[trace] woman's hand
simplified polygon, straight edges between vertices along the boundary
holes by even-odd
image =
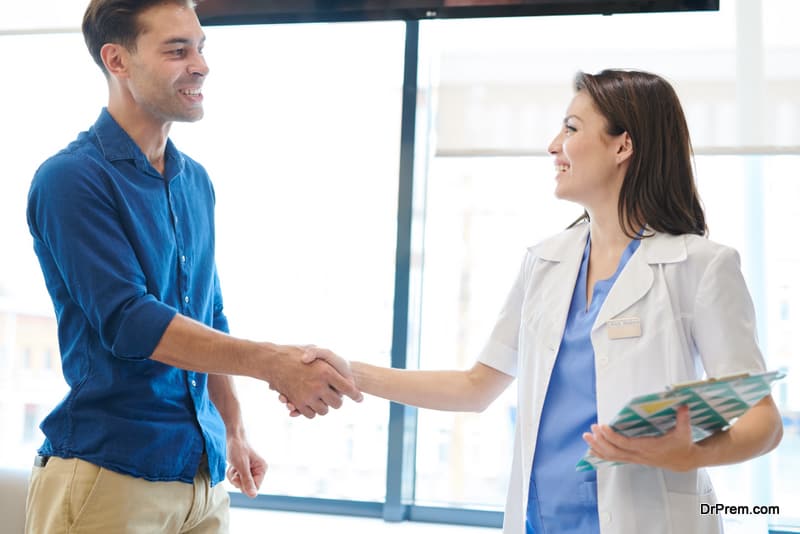
[[[584,433],[582,437],[591,449],[592,454],[604,460],[645,465],[677,471],[686,471],[700,467],[695,461],[695,454],[697,447],[692,438],[688,406],[682,406],[677,409],[676,426],[665,434],[657,437],[641,437],[635,438],[623,436],[607,425],[592,425],[591,432]]]

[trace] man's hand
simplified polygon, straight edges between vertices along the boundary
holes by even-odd
[[[250,498],[256,497],[268,467],[264,459],[252,449],[246,439],[237,437],[229,437],[227,441],[227,458],[229,465],[226,472],[228,480]]]
[[[605,460],[646,465],[677,471],[686,471],[698,467],[693,463],[694,453],[697,445],[693,442],[687,406],[681,406],[677,411],[676,426],[662,436],[632,438],[621,435],[606,425],[592,425],[592,432],[583,434],[583,439],[589,446],[594,455]]]
[[[329,407],[338,408],[342,405],[342,395],[346,395],[358,403],[364,398],[356,387],[347,362],[330,351],[312,346],[272,346],[279,351],[269,380],[270,388],[279,391],[292,405],[294,410],[308,418],[313,418],[316,414],[325,415]]]
[[[350,365],[348,361],[329,350],[307,345],[306,351],[301,360],[308,365],[316,360],[323,360],[333,367],[343,376],[349,378],[353,377]],[[285,404],[290,413],[290,417],[297,417],[303,413],[279,390],[279,401]]]

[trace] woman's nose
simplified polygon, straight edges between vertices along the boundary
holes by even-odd
[[[559,133],[551,142],[547,149],[549,154],[554,155],[561,151],[561,133]]]

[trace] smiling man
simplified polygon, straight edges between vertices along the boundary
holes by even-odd
[[[93,126],[37,170],[28,197],[28,222],[34,245],[56,313],[64,376],[71,390],[40,425],[46,438],[35,459],[28,498],[26,533],[225,533],[228,528],[228,495],[220,483],[227,475],[231,483],[253,498],[268,467],[247,441],[231,375],[250,376],[264,381],[293,401],[307,418],[341,406],[343,394],[361,400],[345,362],[343,375],[322,360],[339,358],[324,349],[241,340],[228,334],[214,252],[214,190],[204,167],[175,148],[168,135],[174,121],[192,122],[203,118],[203,83],[209,71],[203,55],[205,37],[191,2],[184,0],[92,0],[84,15],[83,32],[90,53],[107,78],[110,99]],[[305,366],[303,357],[320,352],[319,365]]]

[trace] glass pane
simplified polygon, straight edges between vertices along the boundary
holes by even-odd
[[[592,72],[605,68],[632,68],[652,71],[669,78],[685,105],[695,147],[703,149],[738,146],[746,139],[749,145],[800,146],[800,62],[794,61],[800,54],[795,33],[774,31],[796,19],[796,2],[786,1],[737,4],[734,0],[721,0],[719,12],[698,12],[483,19],[425,21],[420,27],[425,51],[431,58],[435,151],[451,155],[499,152],[504,153],[542,153],[569,99],[572,78],[577,70]],[[736,24],[741,16],[754,24]],[[737,6],[749,8],[745,13],[737,13]],[[744,34],[748,42],[736,41]],[[752,110],[763,110],[752,117]]]
[[[218,264],[231,333],[247,338],[287,343],[315,343],[349,357],[388,366],[391,350],[404,24],[386,23],[288,25],[205,28],[208,39],[205,54],[212,71],[205,86],[206,115],[198,124],[175,124],[173,138],[188,154],[198,154],[214,180],[217,197]],[[272,391],[255,380],[239,379],[237,384],[249,437],[271,466],[261,493],[381,501],[385,493],[388,403],[373,398],[310,421],[304,418],[290,419]]]
[[[0,32],[7,31],[19,32],[23,31],[67,28],[80,29],[83,14],[88,4],[88,0],[40,0],[36,2],[20,2],[5,0],[0,3]]]
[[[327,346],[347,356],[388,366],[391,338],[404,25],[398,22],[349,25],[304,25],[207,29],[206,55],[212,71],[205,88],[206,118],[195,125],[175,124],[171,135],[178,147],[204,164],[214,180],[217,199],[218,262],[232,334],[253,339]],[[0,418],[4,432],[0,445],[0,462],[27,468],[43,438],[36,425],[66,391],[60,371],[53,315],[25,222],[26,194],[36,166],[92,124],[107,96],[103,76],[91,60],[79,33],[0,36],[0,70],[14,74],[17,84],[0,84],[0,143],[6,147],[0,204],[0,245],[8,261],[0,262]],[[243,378],[237,385],[250,440],[271,466],[261,492],[380,501],[385,494],[387,403],[373,399],[314,420],[290,419],[265,384]]]
[[[577,205],[557,201],[553,195],[554,171],[550,157],[524,158],[436,158],[431,164],[426,191],[424,253],[422,277],[422,304],[419,317],[420,339],[420,369],[470,368],[487,338],[518,270],[527,246],[566,227],[583,212]],[[420,410],[418,428],[416,499],[421,504],[501,508],[504,502],[514,429],[516,398],[515,385],[511,387],[482,414],[454,414]]]
[[[785,437],[779,447],[769,455],[744,464],[712,469],[712,475],[721,503],[737,505],[776,505],[780,507],[780,515],[769,517],[752,516],[727,518],[730,523],[753,529],[763,527],[768,520],[774,525],[800,525],[800,497],[795,480],[800,458],[800,366],[797,361],[800,296],[800,288],[796,275],[800,267],[800,254],[788,243],[794,243],[793,226],[798,211],[796,201],[800,192],[800,182],[796,178],[796,170],[800,164],[800,156],[775,156],[701,157],[697,159],[700,192],[706,204],[711,237],[740,250],[743,271],[754,301],[758,318],[759,342],[770,369],[784,369],[788,375],[773,388],[773,395],[783,416]]]

